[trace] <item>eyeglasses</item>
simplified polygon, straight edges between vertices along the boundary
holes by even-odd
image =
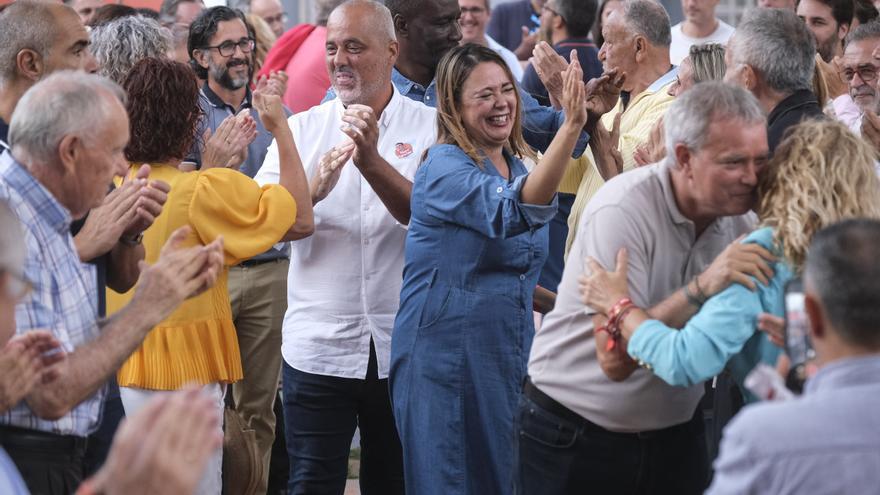
[[[878,74],[878,67],[871,64],[860,64],[855,68],[847,67],[841,70],[840,74],[846,81],[851,82],[855,76],[855,74],[858,74],[861,80],[866,83],[870,83],[876,79]]]
[[[6,282],[6,289],[7,295],[17,301],[25,297],[32,289],[32,285],[23,275],[11,270],[5,270],[1,273],[5,273],[9,275]]]
[[[562,17],[561,16],[558,11],[545,4],[542,8],[541,10],[543,11],[545,10],[549,12],[554,15],[558,16]]]
[[[205,46],[204,49],[217,49],[221,56],[228,57],[232,56],[235,52],[235,48],[237,47],[245,54],[252,52],[255,47],[255,40],[250,38],[244,38],[237,42],[226,41],[216,46]]]

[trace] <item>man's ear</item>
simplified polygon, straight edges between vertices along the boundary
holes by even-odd
[[[635,40],[634,49],[634,56],[637,63],[642,63],[646,61],[648,55],[647,51],[648,45],[647,40],[642,36],[638,35]]]
[[[692,162],[693,152],[683,143],[677,143],[674,148],[676,163],[680,170],[684,172],[686,177],[690,178],[692,175]]]
[[[34,82],[39,81],[45,73],[45,62],[40,54],[33,50],[29,49],[21,49],[16,55],[15,59],[17,71],[24,77]]]
[[[392,64],[395,63],[399,55],[399,43],[395,40],[396,41],[391,41],[389,44],[389,53],[392,59]]]
[[[57,149],[60,163],[61,163],[65,177],[69,177],[75,175],[76,171],[76,164],[83,150],[83,146],[82,138],[72,134],[64,136],[60,142]]]
[[[838,39],[841,43],[844,40],[850,31],[851,26],[847,23],[843,23],[839,25],[837,35],[838,35]]]
[[[203,68],[208,69],[209,67],[208,57],[209,55],[207,50],[195,49],[192,54],[192,58]]]
[[[808,323],[809,332],[811,340],[822,340],[826,338],[827,330],[824,323],[825,319],[824,309],[819,301],[810,293],[806,291],[804,301],[804,307]]]
[[[393,17],[393,23],[395,31],[398,37],[408,37],[408,25],[407,20],[403,18],[400,14],[395,14]]]
[[[742,85],[751,92],[755,92],[754,91],[758,84],[758,75],[752,66],[744,63],[741,76],[742,81]]]

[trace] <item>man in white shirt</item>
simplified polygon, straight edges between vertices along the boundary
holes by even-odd
[[[392,415],[387,385],[391,332],[398,307],[412,180],[423,153],[436,139],[436,110],[402,96],[391,83],[391,72],[399,52],[390,12],[382,5],[370,0],[352,0],[335,9],[327,21],[327,66],[337,98],[291,117],[290,125],[310,181],[315,215],[315,234],[307,240],[293,243],[288,280],[288,307],[283,326],[283,402],[290,467],[289,493],[343,493],[347,473],[349,448],[356,426],[360,428],[362,451],[360,481],[362,493],[403,494],[402,454]],[[274,143],[255,179],[262,184],[278,181],[278,150]]]
[[[488,0],[458,0],[461,11],[459,22],[462,36],[461,43],[474,43],[488,47],[498,53],[510,69],[515,79],[521,81],[523,74],[523,68],[516,55],[486,34],[486,28],[490,18],[491,10]]]
[[[670,48],[670,57],[673,64],[680,65],[683,59],[687,57],[691,46],[708,43],[719,43],[724,45],[733,33],[735,28],[715,17],[715,10],[720,0],[682,0],[682,4],[685,20],[671,27],[672,42]]]

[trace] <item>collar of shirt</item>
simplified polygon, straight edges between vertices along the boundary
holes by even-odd
[[[817,374],[806,383],[805,394],[814,394],[824,391],[871,384],[877,384],[880,376],[880,355],[874,355],[841,359],[830,363],[822,367]]]
[[[8,137],[9,125],[2,119],[0,119],[0,152],[4,149],[9,149],[8,141]]]
[[[671,83],[678,74],[679,66],[672,66],[670,70],[656,80],[643,91],[634,97],[632,97],[631,93],[623,91],[621,93],[621,102],[623,105],[623,111],[625,111],[641,99],[657,92],[667,85]]]
[[[402,95],[409,98],[426,104],[432,107],[436,106],[436,81],[433,79],[427,88],[409,79],[401,73],[394,67],[392,70],[391,80],[394,85]]]
[[[47,189],[40,183],[18,162],[13,158],[11,153],[3,153],[0,157],[0,168],[2,172],[0,176],[13,189],[21,192],[23,200],[31,204],[32,208],[40,213],[44,221],[55,231],[62,234],[68,233],[72,219],[69,211],[57,201]]]
[[[387,129],[401,106],[402,102],[402,96],[392,83],[392,96],[385,108],[377,119],[377,123],[381,131],[382,130]],[[341,119],[346,108],[339,98],[333,99],[336,115]]]
[[[206,98],[210,104],[216,108],[227,108],[234,114],[238,113],[241,109],[252,107],[252,94],[250,88],[247,86],[245,97],[240,107],[236,109],[229,105],[224,101],[212,90],[206,81],[201,89],[202,93]]]
[[[802,89],[796,91],[777,104],[767,117],[768,127],[773,125],[779,119],[784,115],[793,110],[809,107],[814,107],[812,113],[817,115],[821,113],[821,107],[819,107],[816,97],[812,91],[807,89]]]

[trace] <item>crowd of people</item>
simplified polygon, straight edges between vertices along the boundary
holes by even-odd
[[[718,0],[681,0],[684,19],[675,25],[657,0],[370,0],[315,0],[316,21],[291,27],[280,0],[240,0],[208,8],[199,0],[165,0],[158,11],[88,0],[17,0],[0,14],[0,494],[341,494],[346,490],[352,441],[359,432],[359,486],[363,494],[790,494],[874,493],[880,485],[880,425],[873,411],[880,388],[880,41],[878,9],[867,0],[761,1],[730,25],[718,18]]]

